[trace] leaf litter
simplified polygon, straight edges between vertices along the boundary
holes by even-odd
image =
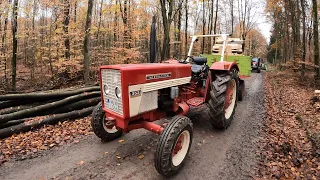
[[[92,134],[91,129],[90,120],[90,116],[84,118],[73,121],[67,121],[53,125],[47,125],[39,129],[36,129],[25,133],[15,134],[8,138],[0,139],[0,165],[3,163],[12,159],[23,159],[36,157],[39,152],[43,151],[48,150],[53,148],[57,146],[61,146],[67,143],[76,143],[80,142],[80,138],[87,135]]]
[[[265,73],[265,84],[266,100],[267,118],[265,124],[263,138],[261,138],[261,146],[258,154],[260,158],[260,166],[257,173],[257,177],[264,179],[316,179],[320,177],[319,148],[320,117],[318,108],[314,100],[314,89],[302,81],[299,76],[288,70],[283,72],[275,71]]]

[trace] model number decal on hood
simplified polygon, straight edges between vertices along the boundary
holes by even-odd
[[[163,73],[161,74],[154,74],[146,75],[146,80],[151,80],[156,79],[167,78],[171,77],[171,73]]]
[[[136,90],[138,91],[134,91],[130,92],[130,97],[133,98],[141,96],[141,90]]]

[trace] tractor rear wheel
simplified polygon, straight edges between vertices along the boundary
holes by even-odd
[[[191,121],[188,117],[178,115],[173,117],[171,121],[167,124],[165,128],[161,134],[157,147],[154,160],[155,160],[155,167],[158,172],[165,177],[169,177],[174,175],[180,170],[184,163],[189,152],[192,142],[193,133],[193,129]]]
[[[102,108],[102,106],[101,101],[95,108],[93,111],[92,116],[91,124],[93,131],[101,140],[106,141],[110,141],[119,138],[122,134],[122,130],[116,128],[115,122],[113,121],[108,120],[104,111]]]
[[[244,80],[241,80],[240,78],[239,83],[238,97],[238,101],[242,101],[244,96],[245,90],[245,84]]]
[[[259,66],[257,69],[257,73],[261,73],[261,68]]]
[[[225,129],[230,125],[232,120],[234,116],[235,110],[237,104],[239,80],[237,71],[234,69],[229,72],[225,72],[217,74],[215,74],[215,79],[212,83],[210,94],[210,99],[208,105],[210,109],[209,114],[211,123],[215,128],[220,129]]]

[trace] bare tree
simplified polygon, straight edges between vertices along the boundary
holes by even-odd
[[[205,11],[205,1],[203,1],[202,4],[202,34],[205,35],[206,20]],[[202,40],[201,53],[204,54],[205,42],[205,38],[202,38]]]
[[[63,24],[63,29],[65,34],[65,38],[64,42],[65,46],[65,57],[66,59],[70,59],[70,47],[69,30],[70,14],[70,5],[71,7],[70,2],[71,4],[70,0],[65,0],[63,6],[64,6],[63,11],[64,11]]]
[[[170,27],[173,20],[174,20],[175,14],[176,13],[178,9],[174,10],[174,0],[160,0],[161,11],[163,24],[164,32],[163,42],[162,46],[163,46],[161,54],[161,60],[163,60],[170,57]],[[180,7],[182,6],[177,6]],[[182,1],[181,2],[182,4]]]
[[[185,54],[189,53],[188,52],[188,0],[185,0]]]
[[[129,41],[130,41],[129,27],[128,22],[128,0],[124,0],[123,4],[123,8],[121,3],[120,0],[119,1],[120,8],[122,20],[124,25],[124,43],[126,48],[130,48],[131,46]]]
[[[2,37],[1,48],[1,54],[5,56],[4,64],[5,78],[4,76],[6,83],[8,83],[7,72],[7,65],[6,48],[6,37],[8,24],[9,8],[7,8],[5,9],[4,20],[4,24]],[[9,0],[8,3],[9,4],[11,4],[11,0]]]
[[[216,11],[215,15],[214,30],[214,34],[218,33],[217,32],[217,27],[218,13],[219,4],[219,0],[216,0],[216,8],[215,13]]]
[[[18,26],[17,22],[18,10],[18,0],[14,0],[13,8],[12,29],[12,38],[13,42],[12,47],[13,47],[12,56],[12,91],[16,91],[16,70],[17,54],[17,50],[18,44],[16,34],[17,36],[17,30]]]
[[[313,8],[312,15],[313,13],[313,25],[314,43],[314,64],[316,65],[315,69],[316,77],[319,78],[320,78],[320,74],[319,61],[319,41],[318,26],[319,28],[318,19],[318,15],[317,0],[312,0]]]
[[[302,13],[302,23],[303,27],[302,44],[302,61],[303,61],[301,74],[302,76],[303,77],[305,73],[305,65],[304,63],[306,59],[306,14],[305,9],[306,3],[305,5],[305,0],[300,0],[301,7]]]
[[[93,1],[95,0],[89,0],[88,3],[87,15],[86,22],[85,31],[85,35],[83,47],[84,59],[84,80],[86,85],[90,84],[89,83],[89,75],[90,69],[89,71],[90,59],[89,53],[90,37],[90,32],[92,17]]]
[[[231,17],[231,34],[233,34],[234,28],[234,0],[229,0],[230,9]]]
[[[99,40],[100,30],[101,26],[102,18],[103,4],[104,0],[101,0],[100,4],[99,19],[98,26],[97,37],[96,38],[98,42]]]

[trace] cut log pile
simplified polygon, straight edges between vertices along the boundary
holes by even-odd
[[[68,120],[72,120],[90,115],[95,107],[100,101],[100,86],[92,86],[94,87],[81,88],[74,90],[66,89],[43,93],[44,92],[21,94],[9,94],[0,96],[0,138],[5,138],[17,133],[30,131],[32,129],[40,127],[47,124],[56,124]]]

